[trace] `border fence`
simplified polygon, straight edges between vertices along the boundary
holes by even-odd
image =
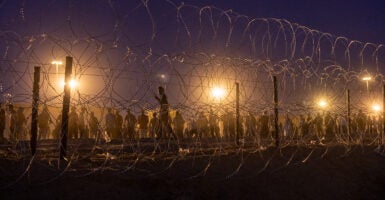
[[[385,94],[384,75],[385,63],[385,45],[366,43],[322,32],[281,19],[264,18],[254,19],[237,13],[208,6],[202,8],[191,5],[177,5],[169,1],[136,1],[109,3],[99,2],[86,8],[81,5],[72,5],[62,9],[61,3],[42,5],[40,9],[30,5],[20,5],[18,13],[8,13],[13,26],[1,28],[0,33],[0,87],[2,98],[1,117],[2,133],[0,155],[2,159],[22,160],[28,163],[19,176],[24,177],[34,162],[48,162],[50,167],[62,170],[52,180],[71,170],[84,170],[85,175],[106,170],[123,172],[145,168],[148,175],[159,173],[189,159],[201,159],[208,161],[197,175],[205,175],[216,158],[226,154],[238,154],[241,161],[227,177],[236,176],[246,158],[245,154],[260,154],[267,151],[289,148],[311,148],[309,152],[298,159],[305,163],[320,146],[327,149],[342,145],[348,153],[352,146],[372,146],[383,156],[385,121],[384,116]],[[143,167],[143,163],[163,163],[161,172]],[[52,21],[24,14],[25,10],[35,13],[42,10],[45,17],[53,17]],[[164,98],[158,87],[164,88],[167,104],[153,97]],[[266,169],[272,158],[267,158],[259,171]],[[288,165],[296,156],[295,150],[288,158]],[[0,187],[5,188],[11,185],[1,183]],[[97,12],[103,12],[106,16],[100,17]],[[91,165],[84,164],[84,160],[91,161]]]

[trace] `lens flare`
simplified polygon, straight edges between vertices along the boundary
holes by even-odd
[[[220,99],[224,97],[226,92],[224,88],[217,87],[213,87],[211,92],[212,96],[217,99]]]

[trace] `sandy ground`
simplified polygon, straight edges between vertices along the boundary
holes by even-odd
[[[111,166],[102,171],[90,172],[91,167],[101,165],[91,160],[84,160],[71,167],[61,175],[62,170],[53,167],[43,160],[35,160],[30,169],[19,181],[13,183],[21,174],[28,165],[27,159],[9,159],[2,157],[0,161],[0,188],[0,199],[135,199],[385,199],[385,156],[376,153],[373,146],[362,147],[358,146],[351,147],[348,152],[344,146],[324,147],[320,146],[312,148],[287,147],[278,151],[271,149],[258,153],[236,152],[214,157],[194,157],[179,159],[170,166],[171,161],[167,160],[147,161],[139,162],[133,169],[122,171],[129,165],[121,161],[112,160],[105,166]],[[120,166],[120,170],[114,170],[112,166]]]

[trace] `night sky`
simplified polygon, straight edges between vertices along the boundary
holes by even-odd
[[[286,19],[291,22],[303,25],[313,29],[339,36],[344,36],[353,40],[358,40],[364,42],[380,43],[385,44],[385,0],[317,0],[315,1],[303,0],[212,0],[170,0],[178,5],[182,3],[194,5],[201,7],[208,5],[217,7],[226,10],[230,9],[240,14],[246,15],[252,18],[279,18]],[[68,1],[45,1],[33,2],[34,6],[28,1],[12,1],[2,0],[0,3],[0,22],[8,21],[17,15],[20,15],[18,8],[22,5],[26,5],[40,8],[41,13],[48,13],[43,5],[47,4],[67,5]],[[80,1],[73,4],[78,5],[90,6],[89,1]],[[124,4],[137,4],[130,1],[129,3],[125,2]],[[56,14],[62,12],[59,10],[55,10]],[[39,13],[34,13],[34,15],[39,15]]]
[[[212,5],[225,10],[231,9],[236,12],[252,17],[259,18],[284,18],[291,22],[296,23],[324,32],[332,33],[333,35],[344,36],[354,40],[376,43],[385,43],[385,0],[174,0],[174,2],[185,2],[185,4],[192,4],[200,6]]]
[[[123,1],[96,1],[92,4],[88,1],[53,0],[29,1],[20,1],[2,0],[0,4],[0,31],[4,31],[9,43],[0,43],[0,53],[4,56],[2,66],[5,88],[12,88],[21,79],[5,74],[18,66],[20,72],[32,68],[27,65],[43,65],[51,73],[57,73],[50,63],[55,59],[62,59],[69,54],[75,57],[80,66],[87,66],[87,68],[76,68],[75,75],[98,74],[96,83],[104,83],[101,77],[112,76],[107,79],[119,80],[120,74],[115,70],[123,70],[127,73],[123,82],[114,81],[115,89],[125,91],[127,84],[135,88],[134,93],[123,98],[124,101],[129,98],[136,99],[136,90],[142,92],[141,96],[149,95],[148,90],[137,86],[146,79],[149,83],[162,84],[165,80],[159,78],[158,74],[171,74],[173,69],[167,60],[155,61],[163,55],[172,56],[172,62],[187,74],[194,65],[184,59],[184,55],[192,55],[197,52],[211,55],[250,58],[259,62],[264,60],[281,61],[287,59],[294,61],[311,56],[314,61],[314,68],[323,69],[331,63],[356,72],[366,71],[383,74],[384,52],[380,47],[376,54],[379,60],[373,58],[373,47],[366,48],[365,52],[361,53],[362,45],[352,45],[349,49],[349,61],[346,56],[346,46],[342,40],[335,44],[336,55],[331,55],[332,49],[328,45],[328,41],[322,40],[321,59],[313,55],[315,44],[304,42],[304,34],[297,31],[295,36],[297,44],[294,58],[286,53],[286,45],[290,40],[278,34],[277,47],[267,49],[264,32],[267,28],[259,22],[249,30],[256,30],[254,43],[259,46],[254,50],[248,37],[243,37],[244,22],[234,22],[235,26],[231,39],[227,39],[229,31],[225,17],[218,18],[223,11],[231,10],[240,15],[248,16],[249,21],[254,18],[271,18],[286,19],[294,25],[298,24],[325,33],[333,34],[332,41],[341,36],[364,43],[385,44],[385,0],[334,1],[330,0],[316,1],[294,0],[295,1],[274,0],[150,0],[148,11],[141,0]],[[176,7],[181,4],[198,6],[192,9],[188,5],[182,14],[187,26],[186,30],[176,14]],[[210,6],[215,16],[210,18],[208,9],[202,16],[203,24],[200,28],[198,13],[199,7]],[[132,78],[130,72],[139,70],[146,72],[150,70],[152,77],[136,76]],[[211,30],[210,19],[218,20],[217,37]],[[92,94],[104,91],[106,85],[99,85]],[[25,82],[25,93],[30,92],[30,84]],[[174,82],[167,80],[171,84],[180,81],[174,76]],[[271,34],[278,33],[277,24]],[[154,24],[149,17],[149,12],[154,18]],[[209,62],[197,59],[199,64]],[[190,36],[186,33],[188,27]],[[175,5],[168,4],[173,1]],[[303,48],[304,53],[298,49]],[[154,88],[152,84],[148,88]]]

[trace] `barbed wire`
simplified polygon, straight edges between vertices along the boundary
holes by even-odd
[[[286,149],[293,149],[290,154],[282,156],[287,160],[282,168],[325,156],[333,148],[344,146],[347,155],[355,145],[384,144],[380,139],[382,132],[382,87],[384,83],[385,55],[385,45],[367,43],[325,33],[283,19],[269,18],[251,18],[229,10],[224,10],[210,6],[200,7],[184,4],[176,4],[169,0],[159,1],[137,1],[95,1],[93,5],[70,1],[59,1],[36,4],[23,1],[17,6],[18,12],[13,9],[7,10],[8,21],[1,25],[0,38],[1,93],[4,104],[25,108],[26,119],[17,135],[10,130],[11,111],[6,107],[6,123],[5,136],[10,142],[1,144],[1,158],[27,161],[23,169],[14,169],[20,175],[10,183],[1,182],[1,189],[10,187],[27,174],[33,164],[40,164],[55,172],[46,180],[38,180],[35,184],[46,184],[74,171],[80,176],[110,171],[122,174],[132,171],[140,172],[148,176],[155,176],[173,169],[178,164],[187,160],[202,165],[184,174],[187,179],[210,174],[224,179],[253,177],[265,171],[273,160]],[[159,109],[158,103],[153,97],[159,85],[166,89],[171,109],[171,118],[175,118],[176,110],[185,117],[182,137],[159,138],[147,136],[128,138],[122,135],[114,139],[107,131],[106,115],[109,107],[125,114],[128,108],[137,116],[143,108],[150,116]],[[84,139],[70,139],[67,160],[59,166],[60,121],[56,121],[61,111],[63,96],[64,65],[52,64],[53,60],[64,60],[67,55],[73,58],[73,78],[80,83],[71,93],[71,107],[85,108],[84,117],[87,127],[91,124],[90,112],[94,112],[99,122],[95,131]],[[48,107],[50,119],[53,123],[49,125],[50,135],[41,141],[36,156],[29,156],[28,133],[32,96],[33,66],[41,66],[40,103]],[[261,124],[249,125],[246,119],[250,111],[255,119],[260,119],[264,110],[271,116],[274,107],[273,96],[273,76],[278,77],[280,135],[283,140],[278,148],[270,148],[273,141],[271,126],[267,136],[261,136]],[[357,119],[356,112],[362,110],[367,120],[364,129],[353,127],[349,135],[341,124],[333,126],[333,139],[325,141],[329,126],[326,122],[329,113],[335,116],[334,121],[347,120],[346,90],[351,90],[352,121]],[[235,82],[240,84],[240,109],[244,136],[237,141],[225,132],[226,113],[235,111]],[[217,117],[219,136],[211,137],[206,129],[206,135],[190,134],[202,111],[206,118],[212,114]],[[234,169],[224,174],[211,170],[218,158],[233,154]],[[245,165],[251,155],[259,155],[264,164],[259,170],[246,169]],[[308,135],[302,135],[301,115],[310,115]],[[325,121],[320,129],[315,122],[316,113],[322,113]],[[212,91],[215,87],[223,89],[223,96],[219,98],[213,96]],[[0,6],[1,11],[11,7],[13,3],[4,1]],[[323,98],[328,107],[320,107],[316,104]],[[326,146],[324,152],[316,153],[320,147]],[[378,107],[371,111],[372,104]],[[290,125],[285,115],[292,121]],[[311,149],[304,153],[302,149]]]

